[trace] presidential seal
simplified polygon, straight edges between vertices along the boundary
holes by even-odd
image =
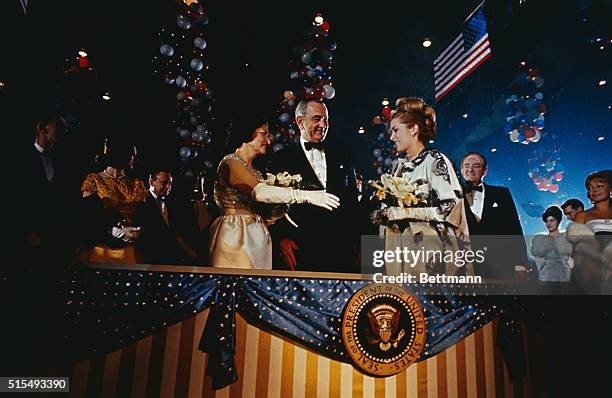
[[[345,347],[354,364],[367,373],[376,376],[390,376],[401,372],[417,360],[425,344],[426,328],[424,313],[418,301],[411,293],[399,286],[390,284],[373,284],[360,289],[349,301],[344,309],[342,321],[342,336]]]

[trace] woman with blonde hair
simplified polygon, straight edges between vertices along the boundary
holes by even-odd
[[[406,154],[405,158],[400,158],[391,175],[400,177],[417,186],[416,194],[420,201],[419,207],[388,207],[381,210],[381,216],[387,220],[385,230],[387,250],[394,250],[399,247],[425,252],[416,258],[386,263],[388,273],[396,274],[403,272],[417,275],[421,273],[455,275],[474,275],[471,261],[454,256],[469,247],[469,235],[463,201],[462,189],[451,162],[446,155],[433,148],[426,148],[426,144],[436,136],[436,115],[434,109],[421,98],[398,98],[390,123],[391,139],[395,144],[397,152]],[[454,254],[448,256],[448,249]]]

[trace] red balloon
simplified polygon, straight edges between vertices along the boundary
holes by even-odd
[[[538,190],[542,191],[547,189],[546,185],[544,184],[546,183],[540,182],[537,186]]]
[[[533,68],[529,70],[528,74],[529,78],[533,79],[536,78],[540,76],[539,70],[537,68]]]
[[[523,131],[523,135],[528,139],[533,138],[536,134],[536,133],[533,128],[528,127]]]
[[[391,118],[392,110],[389,106],[384,106],[381,112],[381,113],[384,119],[388,120]]]
[[[546,110],[546,106],[545,104],[542,104],[538,105],[538,111],[541,115],[542,114],[546,113],[547,109]]]
[[[559,190],[559,185],[557,184],[551,184],[548,188],[549,191],[553,193],[557,193]]]
[[[90,61],[89,61],[88,57],[78,57],[78,62],[80,67],[82,68],[86,68],[90,65]]]
[[[554,179],[558,181],[562,181],[563,177],[563,172],[558,172],[554,174]]]
[[[329,32],[330,26],[330,24],[326,21],[324,21],[320,26],[320,28],[326,32]]]
[[[538,185],[543,181],[539,178],[533,178],[533,180],[534,184]]]

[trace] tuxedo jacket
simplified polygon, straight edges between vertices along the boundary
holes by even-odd
[[[192,243],[196,235],[195,219],[188,206],[181,206],[176,200],[166,199],[165,203],[168,213],[168,225],[164,222],[158,202],[148,191],[145,200],[135,208],[133,225],[141,227],[141,233],[137,241],[137,246],[142,255],[144,263],[153,264],[182,264],[185,260],[185,255],[176,239],[177,235],[184,238],[188,243]]]
[[[527,265],[527,252],[522,229],[516,208],[510,192],[506,187],[484,184],[484,200],[482,216],[479,222],[471,210],[467,199],[464,201],[466,208],[466,213],[473,250],[487,248],[484,255],[486,264],[475,264],[476,272],[483,276],[490,278],[514,279],[514,265]]]
[[[332,211],[309,204],[295,204],[290,206],[289,215],[299,227],[297,229],[283,218],[270,228],[276,248],[281,239],[286,238],[293,239],[300,248],[296,252],[299,270],[309,270],[335,272],[354,272],[353,246],[359,239],[359,224],[356,181],[354,169],[347,153],[337,147],[326,145],[324,150],[327,168],[327,176],[326,189],[320,182],[308,160],[300,144],[293,144],[272,155],[270,172],[275,173],[286,171],[291,174],[300,174],[307,190],[320,190],[324,189],[340,198],[340,206]]]

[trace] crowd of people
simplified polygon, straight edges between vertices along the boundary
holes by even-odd
[[[203,232],[199,227],[193,205],[176,199],[172,194],[172,169],[155,168],[148,174],[148,185],[129,174],[138,152],[133,143],[121,136],[106,137],[103,149],[97,158],[98,170],[83,177],[66,165],[59,150],[67,125],[60,117],[43,117],[36,126],[36,137],[23,187],[29,193],[23,203],[26,216],[20,232],[26,260],[33,263],[64,261],[71,258],[83,262],[177,264],[240,268],[283,269],[334,272],[360,272],[360,236],[374,231],[384,237],[386,248],[399,247],[417,248],[427,238],[428,249],[441,251],[471,249],[489,251],[485,260],[458,267],[448,261],[427,259],[412,265],[395,261],[386,263],[387,271],[455,275],[480,275],[486,278],[513,280],[531,270],[544,282],[562,282],[574,279],[588,285],[606,280],[612,268],[610,237],[612,233],[612,171],[604,170],[587,176],[585,186],[593,206],[587,210],[578,199],[567,200],[561,207],[551,206],[541,216],[548,232],[533,238],[530,251],[535,260],[535,269],[529,267],[528,250],[512,196],[508,188],[486,184],[483,180],[489,171],[486,157],[474,151],[462,157],[458,174],[453,163],[445,154],[426,145],[436,136],[436,115],[434,109],[420,98],[399,98],[390,121],[391,138],[397,152],[406,154],[395,162],[391,176],[418,185],[419,206],[380,206],[376,201],[368,201],[363,182],[357,180],[350,156],[344,148],[328,144],[329,111],[323,102],[303,99],[296,107],[295,120],[300,132],[299,140],[277,152],[269,151],[271,137],[265,119],[240,128],[244,137],[219,164],[213,190],[218,216]],[[266,183],[265,173],[300,175],[300,188]],[[367,223],[373,214],[386,222],[377,230]],[[571,221],[567,232],[559,230],[563,214]],[[74,208],[78,217],[68,217],[57,208]],[[266,167],[253,166],[264,155],[268,160]],[[207,243],[202,244],[201,234],[208,235]]]

